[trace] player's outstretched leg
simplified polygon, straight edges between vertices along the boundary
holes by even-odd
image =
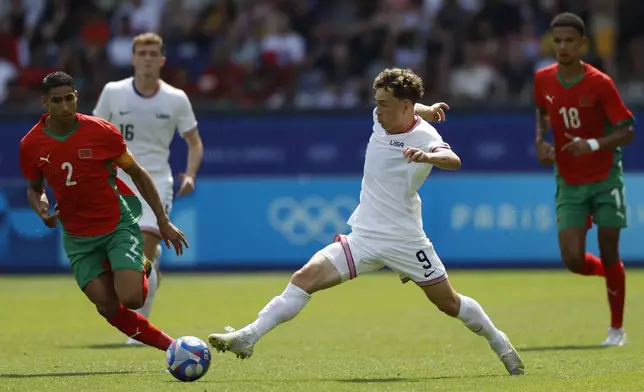
[[[154,326],[146,319],[127,307],[135,307],[143,303],[143,297],[146,291],[146,277],[141,272],[121,270],[115,273],[122,275],[123,271],[138,275],[138,283],[140,296],[137,300],[136,295],[127,293],[123,296],[125,304],[120,303],[117,292],[118,288],[111,272],[103,273],[97,278],[89,282],[83,289],[87,297],[95,304],[98,311],[108,322],[126,335],[137,339],[145,344],[165,351],[174,340]],[[120,286],[128,284],[121,277]],[[132,285],[132,276],[128,279]]]
[[[491,348],[496,354],[504,365],[510,375],[519,375],[524,374],[524,365],[518,353],[511,343],[505,333],[497,329],[478,302],[471,298],[457,293],[454,291],[448,279],[436,284],[429,286],[421,286],[429,300],[437,306],[439,310],[448,315],[460,319],[465,325],[470,330],[478,335],[485,337]]]
[[[598,230],[598,240],[602,262],[604,265],[607,293],[611,316],[611,323],[608,331],[608,335],[602,345],[607,346],[623,346],[626,342],[626,334],[623,327],[624,308],[625,300],[625,266],[619,258],[619,253],[618,248],[620,232],[620,228],[608,228],[600,227]]]
[[[280,295],[275,297],[259,312],[258,317],[254,322],[237,331],[230,327],[226,327],[227,333],[221,334],[210,334],[209,339],[210,344],[217,350],[221,352],[229,351],[235,354],[240,359],[248,358],[253,354],[254,346],[261,337],[277,326],[294,318],[306,305],[314,292],[335,286],[341,283],[341,276],[332,262],[321,253],[317,253],[308,263],[294,274],[286,288]]]

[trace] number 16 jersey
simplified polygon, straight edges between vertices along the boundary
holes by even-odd
[[[627,109],[610,77],[588,64],[583,64],[584,71],[576,80],[566,81],[558,74],[558,65],[556,64],[537,70],[534,81],[534,97],[536,105],[541,111],[547,113],[553,131],[558,174],[570,185],[582,184],[605,180],[611,175],[621,176],[621,150],[600,150],[589,154],[576,157],[569,152],[561,150],[564,145],[571,141],[565,134],[586,139],[599,139],[609,134],[615,129],[629,124],[633,119],[632,113]]]
[[[158,89],[152,96],[144,96],[135,88],[134,79],[130,77],[119,81],[110,82],[105,85],[94,110],[93,114],[114,124],[121,132],[127,144],[128,148],[137,159],[138,163],[146,169],[156,181],[166,180],[172,183],[172,176],[169,160],[171,142],[176,131],[181,135],[196,128],[197,122],[190,102],[185,92],[159,80]]]

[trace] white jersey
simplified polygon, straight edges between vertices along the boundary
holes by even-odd
[[[418,191],[434,166],[423,163],[408,163],[403,154],[404,148],[413,147],[430,152],[443,148],[450,149],[449,145],[445,143],[435,128],[419,117],[409,131],[399,134],[389,134],[379,123],[374,109],[374,118],[373,132],[367,145],[360,199],[360,203],[349,219],[348,223],[354,233],[367,237],[394,239],[416,240],[426,238],[423,228],[421,209],[421,201]]]
[[[190,102],[184,91],[159,80],[160,87],[156,94],[150,97],[144,97],[134,88],[134,77],[118,81],[110,82],[105,85],[95,108],[93,114],[113,123],[122,133],[129,149],[137,160],[157,181],[164,180],[172,181],[172,175],[169,163],[170,145],[176,131],[181,135],[196,128],[197,122]]]

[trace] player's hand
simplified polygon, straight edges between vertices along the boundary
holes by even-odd
[[[181,186],[178,192],[177,196],[183,196],[189,194],[193,192],[195,188],[195,181],[194,177],[183,174],[185,173],[180,173],[179,176],[181,182]]]
[[[567,144],[562,147],[562,151],[567,151],[571,152],[574,156],[578,156],[588,154],[592,152],[591,147],[587,140],[566,133],[565,136],[570,140]]]
[[[186,239],[184,234],[175,226],[169,221],[159,222],[159,229],[161,236],[165,243],[167,248],[170,249],[171,243],[175,250],[178,256],[183,254],[183,248],[189,248],[189,245]]]
[[[445,111],[451,109],[447,104],[443,102],[439,102],[434,104],[430,106],[425,110],[420,110],[418,114],[426,121],[431,122],[439,123],[446,120],[446,116]]]
[[[50,214],[49,207],[47,204],[46,206],[42,205],[40,210],[39,213],[40,218],[41,218],[46,226],[50,228],[54,228],[56,227],[58,222],[59,212],[56,208],[56,210],[54,214]]]
[[[403,156],[407,159],[408,163],[415,162],[421,163],[425,163],[426,161],[426,155],[425,151],[422,150],[417,148],[409,147],[403,151]]]
[[[537,155],[539,161],[542,165],[547,167],[553,165],[555,162],[555,150],[553,146],[549,143],[545,141],[540,141],[542,142],[537,142],[535,146]]]

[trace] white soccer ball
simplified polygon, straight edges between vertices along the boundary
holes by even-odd
[[[197,380],[205,375],[210,367],[211,359],[211,354],[209,349],[205,342],[194,336],[183,336],[175,340],[169,347],[166,352],[166,360],[168,367],[168,371],[178,380],[187,382]]]

